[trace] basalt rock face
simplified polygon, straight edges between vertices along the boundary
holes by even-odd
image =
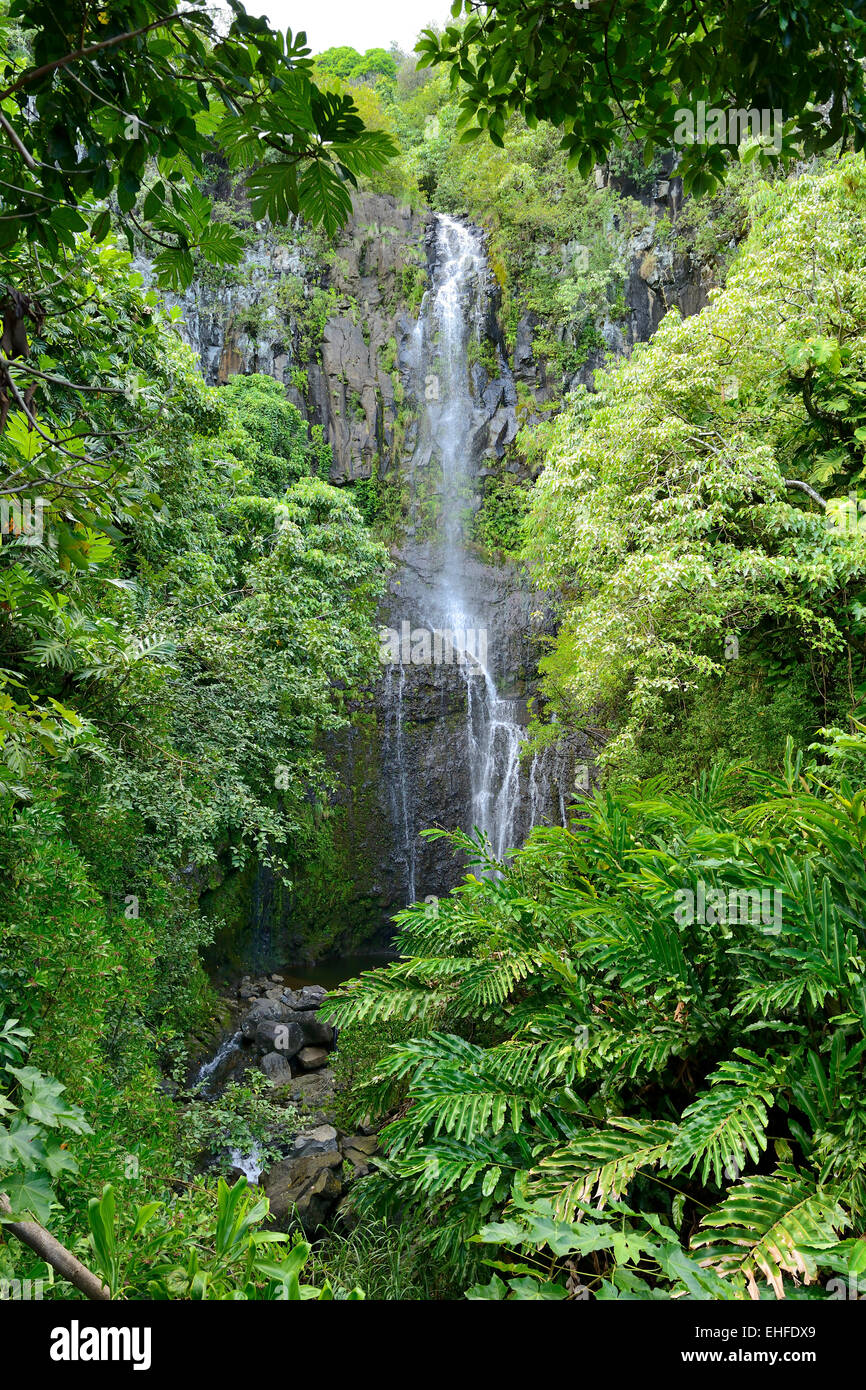
[[[553,621],[544,601],[511,564],[497,563],[471,540],[471,523],[489,473],[524,469],[512,446],[520,424],[546,415],[575,384],[592,385],[594,369],[650,337],[669,307],[695,313],[705,305],[712,280],[702,265],[655,234],[659,220],[678,208],[682,194],[677,179],[664,178],[643,197],[648,223],[626,243],[623,296],[627,312],[597,325],[602,342],[569,381],[549,381],[532,350],[538,318],[524,314],[509,349],[500,324],[499,286],[485,266],[483,234],[471,229],[483,265],[454,289],[467,323],[459,400],[461,477],[450,482],[441,432],[450,426],[436,343],[442,327],[430,306],[446,277],[441,220],[371,193],[355,195],[353,216],[330,253],[300,228],[277,234],[257,225],[241,275],[226,285],[197,284],[183,297],[184,335],[198,353],[207,380],[218,384],[238,372],[263,372],[278,378],[311,425],[320,425],[333,453],[332,482],[351,486],[368,479],[395,499],[391,573],[379,621],[401,639],[397,658],[387,663],[371,697],[326,750],[337,781],[330,805],[316,815],[316,846],[292,869],[293,889],[286,894],[264,869],[256,874],[249,907],[254,922],[285,960],[350,949],[373,937],[408,900],[442,896],[463,871],[447,842],[419,837],[425,827],[472,830],[474,816],[492,799],[479,780],[478,765],[491,750],[494,760],[514,758],[514,726],[525,726],[540,646]],[[547,754],[512,772],[508,832],[518,843],[532,823],[560,821],[573,784],[574,762],[589,754],[578,743],[559,755]],[[471,674],[471,663],[414,659],[412,633],[442,622],[443,567],[453,594],[469,595],[486,631],[486,675]],[[455,485],[462,489],[464,543],[445,552],[447,499]],[[569,247],[552,249],[567,262]]]
[[[337,484],[364,478],[398,460],[404,440],[402,412],[403,393],[400,366],[405,368],[406,348],[413,329],[411,294],[422,284],[424,270],[423,243],[428,217],[397,205],[393,199],[364,193],[355,198],[353,217],[338,243],[329,276],[339,304],[348,306],[327,321],[321,346],[321,363],[310,368],[312,418],[323,426],[335,460],[330,479]]]
[[[252,224],[242,266],[198,280],[180,297],[167,296],[167,302],[181,307],[180,333],[198,355],[206,381],[213,385],[224,384],[234,374],[262,373],[284,383],[289,398],[312,424],[320,425],[333,451],[332,482],[343,483],[370,477],[372,470],[393,464],[402,444],[401,393],[398,357],[411,332],[425,270],[424,239],[429,216],[398,204],[395,199],[361,192],[355,195],[353,215],[331,249],[298,223],[276,231],[263,222]]]
[[[198,355],[206,381],[212,385],[224,384],[235,374],[262,373],[284,383],[296,405],[301,400],[292,383],[291,368],[299,365],[295,331],[290,314],[281,310],[281,289],[306,277],[312,267],[302,242],[288,244],[271,238],[266,223],[258,223],[238,274],[197,281],[180,297],[173,300],[182,309],[181,334]]]
[[[544,325],[538,314],[526,313],[518,321],[512,365],[514,378],[531,388],[540,409],[580,385],[592,390],[595,371],[618,356],[628,355],[637,343],[649,341],[668,309],[675,308],[684,316],[695,314],[707,305],[711,289],[716,285],[714,263],[658,234],[660,226],[667,229],[683,207],[682,180],[672,172],[673,156],[664,156],[662,175],[648,187],[628,179],[612,177],[607,171],[598,168],[595,176],[597,188],[607,188],[643,205],[646,211],[646,223],[628,237],[623,248],[625,271],[623,279],[624,315],[608,313],[597,325],[601,343],[588,354],[582,367],[563,381],[550,381],[532,353],[533,333]],[[565,266],[578,248],[571,244],[552,249]],[[612,238],[620,235],[620,218],[614,213],[609,231]]]

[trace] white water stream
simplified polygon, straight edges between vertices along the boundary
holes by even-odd
[[[527,735],[519,717],[518,700],[501,696],[494,674],[495,653],[488,657],[488,614],[467,578],[468,528],[472,516],[473,472],[473,432],[478,426],[478,409],[470,390],[470,344],[480,345],[489,289],[487,257],[480,232],[447,215],[437,216],[435,270],[414,334],[413,352],[418,394],[424,406],[412,476],[425,469],[441,468],[435,570],[428,591],[427,612],[410,615],[412,623],[423,623],[430,632],[448,633],[458,669],[466,684],[465,754],[469,768],[472,794],[464,828],[481,830],[498,860],[515,844],[520,785],[520,746]],[[417,898],[416,839],[422,826],[415,825],[403,730],[406,675],[402,659],[387,674],[388,746],[398,766],[391,784],[392,817],[402,836],[409,901]]]

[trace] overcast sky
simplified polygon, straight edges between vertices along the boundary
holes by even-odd
[[[245,7],[250,13],[267,15],[273,27],[284,31],[288,26],[295,33],[302,29],[306,32],[309,45],[315,53],[334,46],[351,46],[362,52],[369,48],[386,47],[395,40],[405,52],[411,50],[421,30],[430,22],[443,23],[450,17],[450,0],[245,0]]]

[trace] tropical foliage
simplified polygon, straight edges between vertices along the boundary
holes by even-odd
[[[853,157],[820,174],[783,184],[756,184],[751,200],[753,225],[723,288],[699,317],[666,316],[651,343],[637,348],[629,360],[596,376],[597,394],[580,393],[555,424],[546,468],[536,487],[527,528],[527,556],[540,583],[561,593],[563,618],[554,648],[542,663],[551,710],[573,723],[589,706],[611,711],[619,732],[603,755],[615,763],[661,727],[668,731],[716,687],[722,705],[746,685],[751,699],[769,687],[780,699],[805,671],[805,735],[859,698],[863,656],[861,593],[866,557],[855,501],[850,525],[848,492],[862,487],[864,306],[863,260],[866,187],[862,159]]]
[[[0,1224],[39,1220],[119,1299],[267,1301],[364,1297],[577,1300],[810,1298],[866,1271],[864,801],[866,329],[863,20],[857,7],[573,3],[569,0],[455,0],[450,25],[420,42],[421,67],[394,49],[308,51],[304,33],[278,34],[236,2],[216,16],[202,2],[0,0],[0,992]],[[472,537],[491,559],[521,560],[557,621],[541,657],[532,746],[596,747],[591,792],[574,799],[567,828],[542,828],[499,864],[480,835],[450,835],[470,869],[455,892],[398,914],[400,957],[335,996],[340,1124],[381,1122],[382,1155],[354,1191],[346,1225],[318,1244],[267,1228],[268,1201],[230,1173],[235,1145],[272,1161],[296,1132],[261,1075],[208,1100],[190,1087],[190,1050],[212,1034],[219,1008],[202,961],[217,931],[258,872],[284,892],[319,834],[334,777],[333,737],[366,715],[377,667],[376,609],[391,561],[371,530],[401,509],[399,478],[332,487],[330,446],[289,400],[311,399],[323,334],[336,306],[332,243],[358,188],[470,217],[484,227],[496,292],[471,364],[473,389],[513,363],[518,436],[488,474]],[[176,328],[196,283],[230,291],[258,275],[253,241],[273,242],[294,267],[279,283],[291,388],[222,360],[210,388]],[[781,139],[677,145],[682,103],[782,112]],[[651,343],[636,347],[623,285],[635,270],[650,304],[682,270],[714,290],[701,314],[667,313]],[[425,272],[408,262],[393,310],[418,310]],[[407,437],[396,336],[380,352]],[[35,1256],[1,1242],[0,1273],[44,1267]],[[321,954],[340,937],[329,917],[305,944]],[[671,173],[707,199],[660,193]],[[595,371],[613,345],[622,360]]]
[[[327,1280],[322,1287],[300,1279],[310,1256],[312,1246],[294,1236],[260,1229],[268,1213],[267,1199],[250,1192],[243,1177],[230,1186],[220,1179],[217,1189],[215,1214],[207,1210],[201,1201],[175,1204],[169,1211],[154,1201],[138,1209],[131,1224],[118,1214],[115,1190],[107,1184],[100,1198],[90,1199],[88,1214],[93,1261],[114,1299],[272,1301],[328,1300],[337,1297],[355,1301],[365,1297],[359,1287],[335,1290]]]
[[[862,116],[864,22],[857,9],[817,11],[808,1],[755,8],[748,0],[711,0],[698,8],[597,0],[586,4],[563,0],[453,0],[452,22],[441,34],[428,29],[418,45],[421,63],[441,65],[466,88],[460,115],[464,141],[476,141],[485,136],[501,147],[509,114],[520,109],[532,124],[544,120],[561,129],[561,144],[581,173],[588,174],[622,141],[623,125],[651,159],[653,147],[668,149],[676,142],[678,113],[702,100],[711,107],[778,112],[785,136],[765,156],[789,154],[798,143],[809,153],[829,149],[841,139],[858,151],[866,142]],[[680,169],[688,187],[703,192],[723,176],[730,151],[724,143],[693,142],[685,147]]]
[[[231,0],[229,29],[222,34],[203,3],[178,11],[164,0],[109,0],[98,9],[84,3],[65,7],[60,21],[53,4],[11,0],[0,22],[0,38],[6,63],[0,97],[0,125],[5,133],[0,156],[4,213],[0,226],[0,245],[5,249],[23,238],[53,255],[75,246],[77,235],[88,229],[98,243],[110,232],[112,204],[132,239],[140,229],[155,248],[155,271],[169,284],[188,284],[193,274],[192,248],[216,263],[237,263],[241,246],[232,228],[211,219],[209,199],[194,184],[210,158],[244,171],[256,213],[281,222],[299,212],[333,230],[347,218],[352,206],[346,186],[385,162],[394,149],[383,133],[365,130],[351,98],[330,96],[316,86],[304,33],[274,33],[266,20],[248,15],[237,0]]]
[[[181,1067],[190,1031],[207,1028],[214,1002],[200,959],[218,923],[203,915],[199,895],[256,856],[285,878],[285,846],[304,834],[328,785],[321,741],[346,722],[348,700],[368,679],[377,659],[373,614],[387,559],[347,497],[321,479],[331,460],[276,382],[251,375],[220,390],[208,388],[152,295],[135,282],[127,254],[83,240],[69,265],[66,293],[80,304],[79,364],[119,382],[116,392],[95,390],[85,426],[96,441],[111,428],[128,434],[118,463],[67,463],[53,475],[45,457],[54,448],[11,413],[2,446],[7,482],[20,479],[43,499],[39,528],[4,533],[0,562],[4,664],[2,763],[4,776],[0,974],[3,997],[16,1000],[14,1044],[28,1038],[28,1063],[10,1056],[9,1093],[15,1112],[0,1146],[0,1191],[57,1230],[80,1230],[88,1192],[122,1184],[126,1201],[168,1202],[168,1229],[175,1230],[174,1199],[165,1175],[193,1176],[202,1140],[165,1093],[164,1072]],[[64,380],[45,385],[58,429],[80,441],[77,394]],[[34,347],[47,376],[74,335],[73,327],[47,322]],[[214,1198],[202,1183],[194,1221],[213,1222]],[[80,1139],[75,1152],[52,1139],[70,1126]]]
[[[673,794],[659,781],[618,794],[598,792],[565,830],[536,831],[507,866],[491,864],[482,845],[456,838],[486,876],[469,875],[449,900],[400,914],[400,963],[366,974],[335,1003],[336,1019],[411,1021],[415,1038],[388,1046],[374,1077],[356,1093],[357,1109],[390,1113],[384,1173],[368,1182],[364,1204],[376,1210],[416,1210],[434,1250],[473,1269],[480,1258],[498,1272],[474,1297],[565,1297],[581,1288],[598,1297],[758,1298],[766,1285],[779,1297],[806,1296],[828,1272],[862,1268],[866,1115],[859,1084],[866,1041],[863,893],[863,733],[855,740],[837,738],[812,759],[789,751],[781,774],[718,766],[686,793]]]

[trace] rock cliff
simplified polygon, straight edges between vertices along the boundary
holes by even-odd
[[[395,564],[381,618],[390,629],[422,616],[435,574],[441,493],[434,438],[424,434],[426,378],[418,372],[417,326],[424,296],[437,270],[433,214],[400,206],[393,198],[364,193],[355,197],[353,217],[331,249],[298,225],[274,235],[261,223],[252,228],[245,263],[236,273],[196,283],[181,300],[183,333],[197,353],[208,381],[219,384],[236,372],[263,372],[278,378],[311,425],[320,425],[333,453],[332,483],[373,488],[381,500]],[[274,958],[308,957],[368,940],[410,896],[438,896],[453,886],[459,870],[447,845],[417,837],[428,826],[471,829],[472,772],[465,739],[470,688],[459,669],[410,665],[386,669],[372,699],[327,752],[336,777],[332,803],[316,821],[287,893],[262,872],[252,887],[252,917],[268,937]],[[500,290],[491,274],[485,290],[476,357],[470,364],[470,513],[480,505],[486,475],[504,467],[519,475],[524,465],[512,447],[520,423],[545,414],[576,383],[591,385],[594,368],[649,337],[672,304],[686,315],[702,309],[713,279],[699,259],[674,248],[656,233],[682,200],[677,180],[664,179],[643,196],[648,221],[626,244],[625,311],[598,324],[600,343],[570,380],[550,381],[532,352],[538,318],[520,317],[510,353],[499,319]],[[550,617],[514,567],[470,545],[462,559],[465,584],[479,597],[488,623],[492,675],[526,720],[538,645]],[[583,750],[571,749],[569,759],[523,768],[515,833],[520,837],[533,820],[559,818],[570,788],[568,763]]]

